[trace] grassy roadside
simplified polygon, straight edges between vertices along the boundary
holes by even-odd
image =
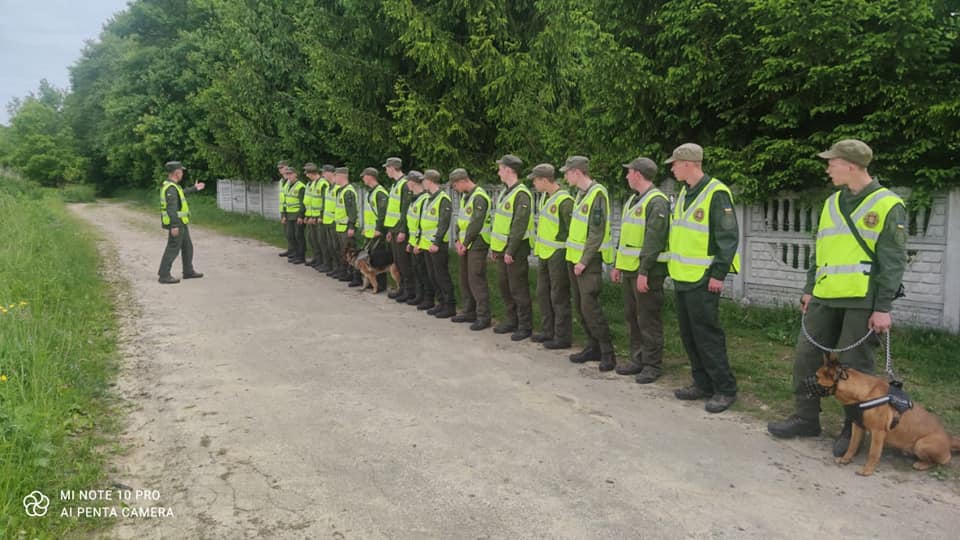
[[[799,310],[745,307],[731,301],[721,303],[721,322],[727,334],[729,355],[740,385],[740,398],[734,409],[747,412],[762,419],[780,418],[792,411],[791,380],[793,351],[799,328]],[[960,350],[960,337],[937,331],[896,327],[891,337],[896,368],[914,398],[942,418],[949,431],[960,435],[960,371],[951,360],[954,351]],[[232,235],[255,238],[277,246],[285,246],[279,223],[261,217],[240,215],[219,210],[214,197],[204,194],[190,198],[193,223]],[[671,386],[689,384],[689,367],[676,327],[676,311],[672,294],[667,293],[663,315],[665,323],[665,377],[660,384]],[[607,283],[602,293],[604,310],[610,323],[618,356],[625,358],[629,348],[620,285]],[[825,431],[833,433],[838,431],[842,416],[840,406],[832,399],[823,401]],[[158,204],[153,191],[127,192],[122,196],[152,211]],[[494,318],[503,313],[503,305],[496,290],[493,265],[488,270]],[[450,269],[457,287],[457,259],[453,256]],[[581,341],[583,334],[579,324],[575,324],[575,338]],[[530,272],[531,291],[535,290],[536,280],[535,271]],[[878,373],[883,373],[882,350],[878,365]],[[540,317],[534,304],[535,322]]]
[[[96,528],[96,521],[60,517],[59,491],[99,488],[104,476],[105,448],[112,442],[117,426],[108,389],[116,374],[115,318],[108,288],[98,274],[98,256],[91,232],[68,214],[60,195],[51,190],[42,190],[10,177],[0,177],[0,228],[5,238],[0,244],[0,436],[0,538],[61,538],[72,530]],[[25,512],[22,499],[36,489],[51,499],[46,517],[29,517]]]

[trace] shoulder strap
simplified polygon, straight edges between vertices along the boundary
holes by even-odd
[[[839,203],[839,196],[836,202],[838,211],[845,221],[855,239],[861,248],[868,256],[875,265],[877,261],[875,252],[869,248],[863,239],[858,229],[850,216],[841,209]]]

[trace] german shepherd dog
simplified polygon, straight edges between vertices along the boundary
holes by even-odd
[[[396,283],[400,283],[400,275],[396,266],[393,262],[389,251],[378,251],[373,258],[369,251],[365,249],[359,251],[354,248],[348,248],[345,252],[345,258],[347,263],[358,270],[363,275],[363,286],[361,290],[366,289],[369,285],[375,294],[380,291],[377,275],[389,273]]]

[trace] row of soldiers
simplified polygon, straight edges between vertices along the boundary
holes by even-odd
[[[459,211],[453,226],[463,308],[459,314],[448,264],[449,235],[453,203],[437,170],[403,172],[401,158],[391,157],[382,165],[393,184],[388,191],[380,182],[378,169],[369,167],[360,174],[368,192],[361,202],[346,167],[304,165],[307,184],[297,179],[297,171],[282,160],[277,166],[285,181],[281,186],[280,209],[289,247],[282,255],[292,264],[305,264],[357,288],[362,282],[358,271],[347,264],[348,255],[357,251],[362,236],[372,262],[389,249],[401,279],[389,298],[479,331],[492,326],[487,277],[488,261],[496,265],[497,282],[506,313],[492,330],[519,342],[529,338],[548,349],[569,349],[572,345],[571,301],[587,336],[585,347],[568,358],[575,363],[599,361],[599,370],[635,376],[638,383],[650,383],[661,377],[663,356],[663,285],[667,274],[672,278],[678,301],[679,330],[692,366],[693,384],[674,393],[679,400],[707,399],[706,411],[724,411],[736,400],[737,386],[728,362],[724,332],[719,324],[719,299],[727,273],[737,268],[738,227],[731,192],[723,182],[702,173],[703,148],[691,142],[678,147],[667,161],[675,177],[685,184],[672,211],[668,197],[653,185],[658,169],[656,162],[643,156],[623,165],[632,194],[624,206],[618,243],[611,238],[611,199],[606,187],[591,177],[589,158],[572,155],[558,171],[575,194],[560,185],[554,165],[542,162],[527,175],[538,197],[523,182],[524,161],[510,153],[495,162],[504,188],[495,201],[462,167],[451,171],[446,179],[459,195]],[[630,333],[630,357],[618,363],[600,297],[604,264],[612,265],[611,278],[622,286],[625,318]],[[534,335],[528,260],[532,253],[538,260],[536,294],[541,316],[540,331]],[[386,288],[386,274],[380,274],[379,290]],[[305,259],[308,246],[314,258]]]

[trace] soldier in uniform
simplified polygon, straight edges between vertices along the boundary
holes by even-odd
[[[841,348],[851,345],[871,330],[876,334],[889,331],[892,325],[891,313],[893,301],[898,297],[906,263],[907,213],[901,198],[871,177],[867,169],[873,157],[872,149],[861,140],[841,140],[818,156],[828,161],[826,171],[835,186],[841,188],[825,201],[819,222],[815,245],[800,305],[806,328],[811,338],[824,348]],[[778,437],[818,436],[821,431],[819,419],[820,408],[819,397],[809,397],[801,387],[801,381],[822,366],[823,351],[801,334],[798,338],[793,369],[793,386],[795,394],[795,412],[788,419],[768,424],[768,431]],[[840,361],[862,372],[873,373],[878,339],[875,334],[853,350],[840,353]],[[849,446],[852,420],[847,416],[841,434],[835,442],[833,450],[835,456],[842,456]]]
[[[423,186],[431,196],[424,204],[421,213],[419,246],[426,260],[428,271],[438,297],[437,305],[427,310],[427,314],[442,318],[449,318],[456,314],[456,304],[454,288],[448,268],[449,256],[449,234],[452,212],[452,203],[448,194],[441,189],[442,177],[438,171],[429,169],[424,172]]]
[[[402,159],[395,157],[389,157],[384,164],[385,172],[394,182],[389,194],[386,217],[384,223],[388,231],[386,238],[391,247],[397,269],[401,277],[401,283],[397,283],[397,289],[387,294],[397,302],[406,302],[416,296],[415,273],[412,265],[411,254],[407,252],[407,222],[406,217],[412,194],[402,169]]]
[[[532,193],[518,178],[524,162],[510,153],[497,160],[499,177],[506,187],[498,198],[492,222],[491,243],[491,255],[497,266],[498,285],[505,307],[505,319],[494,328],[494,332],[500,334],[511,333],[512,341],[520,341],[532,336],[532,307],[528,274],[528,258],[530,254],[533,228]]]
[[[346,167],[337,167],[334,176],[335,181],[340,188],[337,193],[337,201],[335,213],[335,229],[338,236],[339,245],[338,254],[338,273],[334,275],[339,281],[362,284],[359,280],[359,273],[348,265],[345,258],[346,249],[356,249],[358,217],[357,193],[355,187],[349,183],[348,175],[350,170]]]
[[[312,251],[313,257],[306,261],[306,265],[315,268],[323,264],[323,254],[321,232],[323,193],[324,184],[317,165],[313,163],[306,163],[303,170],[309,181],[306,186],[304,200],[305,211],[304,216],[305,222],[304,226],[306,246]]]
[[[287,185],[285,180],[284,171],[288,165],[288,161],[282,160],[277,163],[277,170],[280,175],[279,186],[278,210],[281,216],[283,212],[284,194]],[[277,254],[282,257],[289,257],[290,253],[288,249]],[[282,223],[282,230],[285,238],[286,236],[286,225]]]
[[[738,242],[738,227],[731,191],[722,182],[705,174],[702,169],[703,150],[699,145],[687,143],[678,146],[667,161],[676,179],[685,184],[676,200],[671,221],[666,260],[676,293],[680,335],[691,364],[693,385],[675,391],[675,398],[683,400],[696,400],[708,398],[704,408],[711,413],[722,412],[735,402],[737,391],[736,379],[729,365],[724,332],[719,323],[719,303],[725,279],[729,271],[739,271]]]
[[[369,254],[372,260],[378,259],[377,253],[391,248],[385,243],[386,228],[384,223],[387,213],[389,195],[387,191],[379,182],[377,169],[368,166],[362,173],[362,181],[368,189],[367,195],[364,199],[364,211],[363,234]],[[387,276],[385,273],[377,275],[378,291],[385,291]]]
[[[288,262],[295,264],[305,264],[305,242],[303,229],[305,210],[304,200],[305,194],[305,184],[298,180],[296,170],[288,165],[283,172],[286,182],[284,188],[281,192],[281,221],[285,226],[286,237],[288,245]]]
[[[604,263],[610,264],[614,261],[610,229],[610,201],[607,189],[589,176],[589,159],[583,156],[570,156],[561,170],[568,184],[579,189],[571,216],[571,225],[566,244],[566,253],[574,303],[587,336],[587,344],[583,350],[570,356],[570,361],[576,363],[600,360],[599,371],[609,371],[616,368],[616,360],[609,327],[599,299],[603,281],[602,275]]]
[[[537,192],[542,194],[538,209],[534,253],[539,259],[538,269],[537,294],[541,317],[541,332],[531,337],[532,341],[542,343],[546,349],[568,349],[572,343],[572,318],[570,298],[570,281],[566,260],[566,240],[568,235],[574,200],[571,195],[557,183],[555,168],[550,164],[544,163],[536,166],[528,176]]]
[[[340,186],[335,183],[335,166],[326,163],[322,168],[322,177],[327,183],[323,198],[323,207],[321,217],[321,236],[325,255],[324,260],[325,274],[331,277],[339,271],[339,238],[336,232],[335,217]]]
[[[630,346],[630,358],[615,369],[617,373],[623,375],[636,375],[635,381],[642,384],[652,383],[661,376],[664,343],[662,318],[663,284],[666,274],[666,264],[657,260],[666,247],[669,232],[670,204],[668,198],[652,184],[658,169],[654,161],[645,157],[640,157],[622,166],[627,169],[626,178],[630,187],[634,191],[623,208],[615,267],[611,272],[612,282],[621,282],[624,299],[624,316],[629,328]]]
[[[419,246],[420,238],[420,226],[423,208],[430,195],[425,192],[422,184],[424,179],[423,173],[412,169],[406,176],[408,189],[410,189],[412,198],[408,207],[406,217],[406,227],[407,253],[411,255],[411,265],[415,274],[414,285],[414,295],[406,300],[406,304],[416,306],[418,310],[427,310],[435,306],[435,293],[426,264],[426,259]]]
[[[174,261],[182,252],[183,279],[202,278],[203,274],[195,270],[193,266],[193,247],[188,228],[189,218],[189,206],[186,199],[185,194],[203,190],[206,185],[202,182],[197,182],[194,187],[181,188],[180,184],[182,180],[185,169],[179,161],[170,161],[165,164],[165,169],[168,175],[167,180],[163,182],[160,192],[161,208],[161,219],[162,227],[168,230],[167,244],[162,257],[158,273],[160,283],[167,284],[179,283],[179,279],[173,277],[170,272]]]
[[[461,295],[464,299],[464,309],[462,313],[455,316],[450,320],[459,323],[472,323],[469,329],[477,331],[489,328],[491,324],[491,315],[489,303],[489,292],[486,271],[491,229],[490,198],[483,188],[474,183],[465,169],[459,168],[450,173],[449,179],[454,189],[460,194],[459,201],[460,205],[457,222],[456,248],[459,258],[459,272]]]

